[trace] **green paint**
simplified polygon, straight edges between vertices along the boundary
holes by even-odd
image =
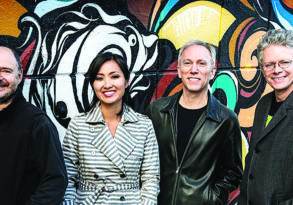
[[[211,89],[212,93],[214,93],[216,89],[220,89],[225,92],[227,100],[227,107],[232,110],[234,110],[237,102],[237,89],[233,80],[228,74],[224,73],[217,75],[216,79],[213,84]]]

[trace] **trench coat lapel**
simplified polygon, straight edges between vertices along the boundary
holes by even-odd
[[[95,133],[94,137],[91,143],[99,150],[122,171],[124,172],[124,167],[121,159],[119,154],[119,150],[117,148],[114,140],[107,126],[106,126],[99,108],[97,105],[97,107],[92,110],[92,111],[88,113],[86,122],[87,121],[93,129],[89,129],[91,130],[91,132]]]
[[[92,141],[92,144],[98,149],[111,161],[121,170],[124,172],[124,167],[123,165],[121,157],[120,159],[119,151],[116,146],[115,142],[107,126],[104,125],[102,129],[99,130],[98,135],[96,135]]]
[[[138,142],[138,140],[130,134],[128,130],[123,126],[119,126],[116,131],[115,138],[116,144],[120,154],[120,156],[123,162],[126,159],[134,149],[136,145]]]
[[[139,142],[135,135],[130,132],[135,131],[139,128],[137,128],[135,122],[139,121],[135,113],[131,108],[124,106],[124,111],[120,125],[117,128],[115,136],[116,145],[119,151],[121,157],[123,162],[128,156],[129,156]]]

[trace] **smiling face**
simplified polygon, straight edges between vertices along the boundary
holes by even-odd
[[[109,60],[102,64],[102,65],[98,71],[96,77],[95,81],[93,82],[93,86],[95,93],[101,104],[102,105],[113,105],[121,107],[122,105],[122,98],[125,92],[125,90],[127,86],[127,82],[121,69],[117,63],[113,60]]]
[[[15,58],[11,50],[5,47],[0,47],[0,107],[1,109],[6,107],[7,106],[11,103],[13,94],[16,92],[18,86],[21,81],[22,77],[22,72],[18,70],[18,66]]]
[[[265,78],[267,82],[275,91],[276,96],[283,100],[287,98],[287,97],[293,90],[293,63],[292,63],[286,68],[282,68],[278,65],[280,61],[292,61],[293,59],[293,48],[291,48],[279,45],[271,45],[263,50],[263,65],[275,64],[275,68],[266,71],[265,66],[262,70]]]
[[[178,71],[178,75],[181,79],[183,84],[183,92],[188,93],[200,94],[207,93],[209,82],[215,75],[215,68],[212,64],[212,58],[210,53],[208,49],[203,46],[199,45],[192,45],[183,51],[179,61]]]

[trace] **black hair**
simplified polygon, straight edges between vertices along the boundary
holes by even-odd
[[[91,63],[87,72],[86,75],[93,90],[93,84],[96,78],[96,76],[99,71],[101,67],[105,62],[110,61],[112,60],[116,62],[120,68],[123,74],[126,81],[128,81],[130,76],[130,73],[127,65],[125,60],[120,56],[116,54],[108,52],[104,53],[100,53],[95,57]],[[121,110],[118,114],[118,115],[122,115],[123,111],[123,104],[126,103],[127,105],[130,98],[129,95],[129,91],[128,87],[127,87],[124,94],[122,98],[122,106]],[[94,107],[98,101],[97,97],[94,92],[92,102],[90,103],[89,110],[90,110]]]

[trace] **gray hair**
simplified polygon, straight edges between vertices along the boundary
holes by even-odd
[[[191,40],[186,43],[180,48],[178,58],[178,62],[179,62],[182,55],[185,49],[186,49],[194,45],[197,45],[205,47],[210,53],[212,60],[211,64],[214,66],[215,66],[216,60],[216,50],[214,46],[210,44],[203,41],[197,40]]]
[[[289,48],[293,48],[293,30],[276,29],[278,30],[272,29],[274,30],[269,30],[261,39],[258,45],[257,46],[257,54],[258,62],[260,66],[263,64],[263,53],[264,49],[265,49],[271,45],[277,45],[287,47]]]

